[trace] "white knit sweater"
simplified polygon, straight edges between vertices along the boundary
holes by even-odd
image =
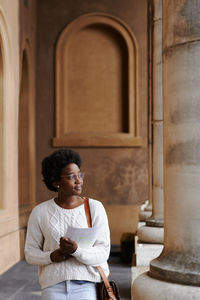
[[[50,258],[50,254],[59,247],[59,243],[60,237],[64,236],[67,231],[68,226],[80,228],[88,228],[84,205],[83,204],[73,209],[66,209],[62,208],[55,203],[54,199],[51,199],[36,206],[33,210],[29,218],[25,247],[25,257],[28,263],[39,266],[39,281],[42,289],[44,288],[66,280],[85,280],[95,282],[101,281],[99,273],[95,266],[101,265],[101,266],[108,277],[109,273],[107,261],[109,256],[110,248],[110,235],[107,217],[105,210],[102,204],[98,200],[89,199],[92,222],[92,226],[101,226],[101,230],[93,247],[89,248],[82,248],[78,246],[77,250],[72,255],[73,257],[68,260],[58,263],[53,263]]]

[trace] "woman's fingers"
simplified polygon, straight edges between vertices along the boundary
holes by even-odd
[[[78,247],[76,243],[76,242],[73,241],[67,238],[61,238],[60,241],[60,245],[61,251],[62,251],[67,254],[71,254],[76,251],[77,247]]]

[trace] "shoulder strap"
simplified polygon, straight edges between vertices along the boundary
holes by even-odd
[[[96,266],[96,267],[98,270],[102,279],[103,280],[106,287],[106,289],[111,300],[116,300],[116,296],[115,298],[114,293],[112,287],[110,285],[109,281],[102,268],[100,267],[102,266]],[[92,227],[92,222],[90,210],[88,197],[87,199],[86,197],[84,200],[84,205],[86,217],[87,219],[88,227]]]
[[[84,201],[85,212],[87,220],[88,226],[88,227],[92,227],[92,222],[91,215],[90,211],[89,202],[88,198],[85,198]]]

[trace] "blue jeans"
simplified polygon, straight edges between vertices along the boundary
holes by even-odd
[[[93,282],[86,281],[72,280],[67,280],[46,288],[42,290],[42,300],[97,300],[96,289],[95,283]]]

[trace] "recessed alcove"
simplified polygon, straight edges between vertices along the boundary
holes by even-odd
[[[57,43],[56,54],[56,136],[53,140],[53,146],[140,146],[143,140],[139,137],[138,122],[137,61],[137,49],[134,36],[130,29],[120,20],[109,15],[101,14],[90,14],[84,15],[70,23],[63,31]]]
[[[0,40],[0,210],[3,206],[3,192],[2,194],[3,186],[3,63],[2,52],[1,37]]]
[[[23,206],[29,202],[31,198],[30,191],[30,176],[31,170],[30,170],[29,143],[29,113],[30,98],[29,95],[29,71],[27,54],[24,49],[22,59],[22,70],[20,90],[19,107],[19,146],[18,144],[19,150],[19,206]]]
[[[71,132],[80,132],[113,133],[128,132],[127,105],[128,105],[127,88],[127,66],[127,48],[124,41],[118,32],[107,26],[99,24],[95,24],[85,28],[75,35],[69,46],[64,50],[67,57],[66,66],[67,71],[66,82],[67,86],[65,91],[64,98],[69,100],[64,103],[63,113],[64,127],[64,134]]]

